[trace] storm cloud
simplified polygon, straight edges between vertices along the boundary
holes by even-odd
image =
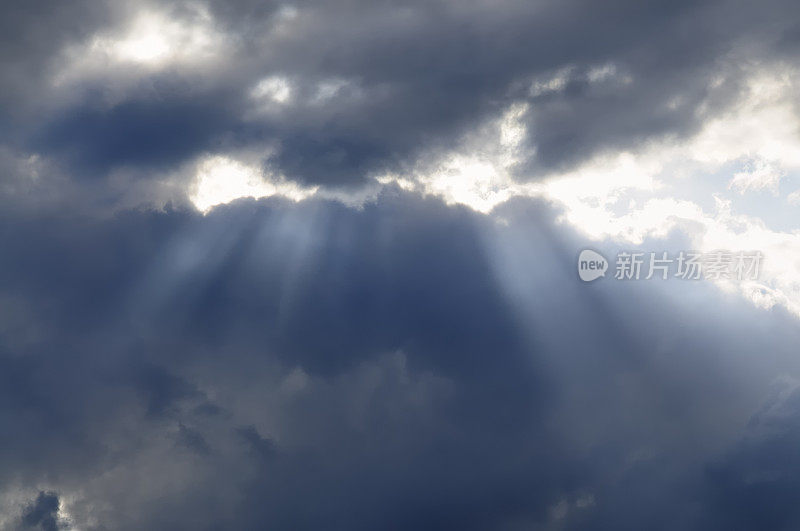
[[[795,384],[775,382],[776,368],[794,371],[798,327],[790,315],[765,315],[741,302],[718,315],[709,310],[727,304],[709,287],[688,288],[685,301],[669,299],[656,287],[580,286],[572,268],[572,245],[580,239],[546,221],[554,214],[543,204],[524,202],[507,206],[508,226],[431,199],[389,192],[359,213],[334,202],[242,201],[204,216],[183,211],[125,213],[104,221],[29,218],[3,234],[4,309],[4,414],[3,475],[24,491],[46,485],[71,501],[62,517],[81,527],[104,529],[177,528],[498,528],[565,526],[608,528],[695,527],[729,516],[712,508],[735,500],[741,471],[774,436],[768,430],[754,447],[746,434],[771,396]],[[791,400],[767,421],[779,431],[797,429]],[[711,491],[716,502],[697,505]]]
[[[93,4],[87,17],[80,4],[40,9],[47,17],[29,15],[30,6],[7,9],[15,16],[6,18],[14,61],[5,66],[4,79],[26,89],[7,91],[12,130],[4,132],[10,143],[71,165],[73,176],[98,180],[121,168],[165,171],[204,153],[246,149],[261,150],[263,166],[299,182],[337,187],[356,185],[387,171],[402,171],[455,146],[459,139],[515,103],[529,103],[524,119],[529,129],[526,153],[515,174],[523,182],[571,167],[609,149],[631,149],[650,140],[692,134],[706,117],[727,108],[741,89],[742,66],[794,55],[794,3],[777,1],[757,5],[747,2],[607,2],[506,2],[334,2],[281,5],[264,2],[220,2],[204,6],[175,2],[149,6],[149,11],[186,27],[185,35],[168,27],[160,30],[176,42],[154,42],[150,55],[128,57],[127,68],[107,58],[126,53],[125,28],[133,18],[134,6]],[[158,46],[184,46],[187,56],[170,56]],[[276,101],[268,88],[277,82],[284,92]],[[163,67],[136,63],[163,60]],[[36,46],[21,46],[25,39],[36,40]]]
[[[705,281],[618,281],[610,277],[584,284],[575,272],[578,252],[589,247],[610,258],[620,249],[675,251],[758,235],[766,246],[793,248],[791,221],[752,214],[773,198],[764,193],[738,218],[732,200],[752,188],[791,204],[780,187],[789,150],[707,150],[718,166],[692,181],[698,199],[678,196],[676,181],[656,180],[672,170],[687,182],[682,154],[717,147],[700,134],[747,105],[768,112],[795,84],[799,8],[789,0],[679,2],[587,1],[239,2],[11,2],[0,8],[0,346],[0,529],[84,530],[189,529],[793,529],[800,524],[795,498],[800,478],[796,447],[800,436],[800,326],[784,284],[764,282],[747,292]],[[795,98],[774,112],[790,129],[797,119]],[[628,163],[622,176],[596,162],[605,155]],[[731,167],[745,184],[711,189]],[[773,84],[752,81],[758,68],[781,74]],[[775,260],[778,279],[797,268]]]

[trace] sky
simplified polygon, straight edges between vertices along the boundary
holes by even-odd
[[[800,529],[800,120],[800,7],[794,0],[605,0],[386,0],[272,1],[6,0],[0,8],[0,530],[555,530]],[[760,257],[751,276],[712,275],[713,257]],[[698,279],[679,278],[677,256],[699,256],[705,269]],[[579,258],[588,249],[605,267],[588,281]],[[622,256],[642,256],[642,277],[625,272]],[[671,259],[669,275],[651,274],[655,256]]]

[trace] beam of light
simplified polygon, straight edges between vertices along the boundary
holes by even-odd
[[[697,135],[681,143],[655,143],[640,151],[624,155],[625,164],[619,168],[602,159],[594,160],[572,175],[553,176],[545,182],[543,196],[565,210],[562,219],[593,240],[610,240],[638,245],[648,238],[665,238],[670,231],[677,229],[687,235],[694,249],[704,253],[723,248],[734,252],[760,250],[765,256],[761,281],[735,284],[721,280],[716,283],[725,291],[737,291],[757,306],[768,309],[779,304],[800,318],[800,227],[790,220],[788,228],[773,229],[766,220],[783,210],[783,219],[795,219],[793,202],[798,192],[786,194],[784,182],[800,175],[800,125],[791,107],[798,72],[779,66],[754,73],[741,99],[732,110],[708,121]],[[774,199],[766,203],[760,192],[766,192]]]
[[[511,173],[526,133],[522,118],[526,109],[523,103],[511,108],[492,125],[495,136],[485,135],[479,150],[467,141],[463,148],[443,155],[414,174],[381,176],[379,182],[392,183],[404,189],[440,197],[448,203],[464,205],[489,215],[497,206],[513,197],[542,197],[562,211],[560,219],[591,240],[638,245],[647,239],[663,239],[676,228],[687,235],[694,250],[705,252],[723,248],[734,252],[760,250],[766,255],[761,281],[731,285],[720,281],[719,288],[738,291],[755,305],[766,308],[781,304],[800,318],[800,229],[796,221],[796,206],[800,201],[800,191],[785,188],[800,178],[800,124],[793,110],[799,71],[784,64],[761,65],[751,72],[738,101],[726,111],[709,117],[697,134],[686,139],[653,141],[630,151],[603,153],[570,171],[542,176],[535,182],[519,182]],[[535,93],[564,91],[571,70],[567,69],[534,83],[531,90]],[[610,64],[590,70],[590,82],[632,82]],[[771,228],[772,223],[783,223],[783,228]]]

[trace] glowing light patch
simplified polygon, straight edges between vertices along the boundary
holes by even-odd
[[[774,196],[780,196],[780,185],[785,176],[800,171],[800,125],[791,107],[797,72],[779,65],[773,69],[754,73],[742,98],[731,111],[708,121],[696,136],[680,143],[657,143],[623,157],[619,166],[602,159],[593,160],[571,176],[554,176],[545,183],[543,196],[564,208],[563,220],[594,240],[611,239],[640,245],[646,237],[664,237],[672,230],[678,228],[689,237],[693,248],[704,253],[718,248],[744,252],[758,250],[765,256],[761,280],[734,285],[723,280],[716,282],[721,289],[738,292],[758,307],[767,308],[780,304],[800,318],[800,230],[771,230],[759,215],[736,214],[734,201],[759,213],[758,204],[745,194],[766,190]],[[732,165],[740,167],[731,177],[713,177],[717,171]],[[800,203],[800,190],[787,195],[785,204]],[[702,208],[700,202],[707,200],[713,194],[714,208]],[[724,194],[731,190],[739,193],[729,197]],[[625,202],[633,194],[639,199]]]
[[[743,95],[732,107],[731,111],[708,121],[700,133],[686,145],[689,155],[696,160],[712,163],[723,163],[741,157],[757,158],[787,167],[800,167],[800,153],[798,149],[800,128],[794,112],[795,84],[799,72],[784,65],[775,65],[771,68],[752,73]]]
[[[137,20],[129,35],[118,41],[105,42],[101,40],[95,42],[95,46],[101,47],[106,43],[114,55],[124,60],[129,60],[142,63],[150,63],[158,61],[174,50],[168,37],[167,24],[165,20],[153,15],[144,15]]]
[[[528,108],[525,104],[520,103],[510,106],[502,116],[490,125],[492,143],[481,140],[483,149],[480,155],[468,154],[468,147],[448,155],[430,167],[406,177],[392,174],[379,177],[378,181],[383,184],[393,183],[406,190],[413,190],[443,198],[449,204],[461,204],[483,213],[488,213],[497,205],[515,196],[528,196],[540,194],[540,184],[515,182],[510,172],[511,167],[518,162],[519,149],[526,136],[526,129],[521,120]]]
[[[466,158],[456,156],[445,163],[440,171],[422,178],[427,192],[444,197],[450,203],[466,204],[478,211],[486,213],[498,204],[507,200],[514,195],[512,187],[507,184],[499,173],[497,167],[488,162],[473,158]]]
[[[224,156],[213,156],[202,160],[197,166],[197,176],[190,199],[197,209],[207,213],[212,207],[245,197],[259,198],[277,195],[298,201],[316,194],[317,188],[303,188],[284,179],[277,179],[269,180],[257,167],[248,165]]]
[[[271,76],[262,80],[255,86],[251,92],[251,96],[258,100],[282,104],[288,103],[292,97],[292,87],[289,81],[285,78],[278,76]]]
[[[191,64],[207,61],[224,53],[224,37],[214,28],[213,19],[205,7],[198,4],[189,4],[187,11],[178,18],[167,12],[143,10],[135,16],[130,24],[117,33],[103,32],[95,35],[86,43],[66,49],[64,67],[56,73],[54,81],[57,85],[69,80],[100,69],[109,62],[131,63],[150,68],[158,68],[175,63]]]
[[[395,184],[404,189],[438,196],[447,202],[465,205],[487,214],[498,204],[517,196],[541,197],[562,208],[561,220],[594,240],[611,239],[636,245],[648,238],[662,238],[678,228],[688,236],[694,249],[702,253],[718,249],[747,252],[757,250],[765,255],[761,280],[732,285],[719,281],[720,289],[735,290],[760,308],[782,305],[800,318],[800,226],[788,231],[770,229],[758,213],[768,214],[775,204],[764,207],[750,197],[750,192],[767,191],[780,198],[780,186],[786,175],[800,175],[800,126],[792,106],[800,73],[783,65],[770,65],[753,72],[741,99],[727,112],[709,119],[696,136],[680,141],[651,142],[634,151],[603,154],[568,172],[543,176],[535,182],[515,182],[509,170],[518,159],[527,132],[522,118],[527,108],[522,103],[511,107],[478,142],[442,156],[437,163],[409,176],[390,175],[381,177],[378,182]],[[565,69],[532,85],[531,95],[563,90],[573,70]],[[604,65],[589,72],[590,82],[630,81],[611,65]],[[796,190],[779,201],[788,209],[800,203],[800,190]],[[737,213],[732,200],[756,213],[747,215]],[[710,87],[719,86],[724,80],[714,79]]]

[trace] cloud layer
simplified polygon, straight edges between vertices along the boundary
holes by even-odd
[[[789,186],[797,183],[797,6],[788,0],[683,2],[586,1],[242,2],[10,2],[0,8],[0,417],[0,529],[731,529],[790,529],[800,526],[793,498],[797,486],[799,293],[796,223]],[[589,246],[609,257],[622,246],[648,249],[761,248],[769,261],[763,283],[729,290],[709,282],[580,282],[574,269],[579,250]]]

